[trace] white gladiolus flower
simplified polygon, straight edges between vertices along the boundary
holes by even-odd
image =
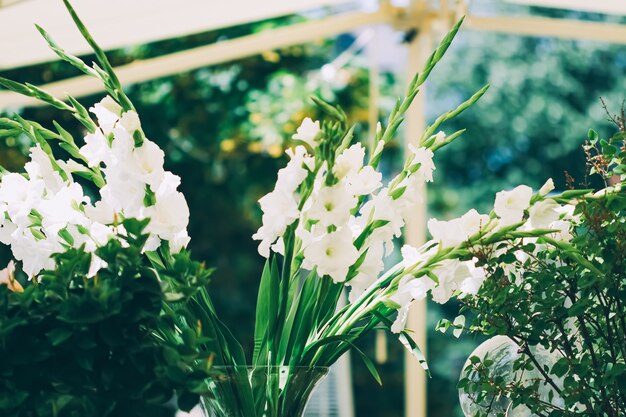
[[[284,241],[283,237],[279,237],[275,243],[270,247],[272,251],[279,254],[284,256],[285,252],[285,248]]]
[[[97,202],[93,206],[89,205],[85,205],[85,213],[88,218],[93,222],[100,223],[106,225],[115,223],[116,217],[116,212],[112,206],[108,204],[109,203],[103,199]]]
[[[22,262],[22,270],[30,277],[36,276],[42,269],[53,269],[55,266],[54,260],[50,257],[55,253],[63,252],[63,247],[60,243],[57,236],[49,236],[47,239],[37,240],[27,228],[21,233],[14,233],[13,239],[11,243],[12,252],[15,259]]]
[[[298,202],[294,194],[297,189],[310,173],[307,169],[314,169],[314,158],[307,154],[305,146],[298,146],[293,149],[286,150],[290,160],[286,167],[279,171],[275,189],[259,200],[263,214],[263,224],[253,236],[254,240],[261,240],[259,247],[259,253],[265,257],[269,257],[270,250],[275,242],[283,235],[287,227],[300,217],[300,213],[298,209]],[[273,250],[280,252],[281,244],[275,245]]]
[[[371,216],[372,221],[380,220],[389,222],[386,225],[376,229],[375,234],[383,240],[389,240],[393,237],[400,237],[401,230],[405,223],[403,216],[399,213],[399,209],[402,208],[398,201],[389,196],[387,188],[383,188],[369,201],[362,207],[362,213],[367,217]]]
[[[320,276],[327,275],[331,277],[335,282],[341,282],[345,281],[350,267],[356,262],[359,257],[359,251],[353,246],[352,234],[349,228],[345,227],[337,231],[324,235],[321,239],[312,241],[304,250],[304,256],[313,266],[317,268],[317,272]]]
[[[153,234],[151,234],[145,242],[143,250],[148,252],[155,251],[159,248],[161,244],[161,240],[157,235]]]
[[[312,168],[311,164],[315,164],[313,158],[307,154],[304,146],[297,146],[296,148],[285,151],[290,158],[290,160],[285,167],[278,171],[278,175],[275,188],[283,191],[287,193],[294,193],[298,187],[306,178],[309,172],[304,167]]]
[[[362,233],[366,225],[366,223],[367,219],[363,216],[355,217],[357,216],[350,216],[350,220],[349,218],[347,225],[351,230],[355,239]]]
[[[379,142],[377,143],[375,148],[372,154],[372,157],[374,157],[378,155],[384,150],[385,142],[384,140],[379,140]],[[380,121],[377,125],[377,128],[380,129],[381,129]]]
[[[105,225],[100,223],[95,222],[90,225],[89,230],[89,237],[93,239],[94,243],[100,246],[104,245],[110,240],[115,237],[116,233],[114,227]]]
[[[261,198],[259,201],[263,213],[262,220],[263,224],[253,236],[254,240],[261,240],[259,247],[259,253],[265,257],[269,257],[269,250],[271,245],[275,242],[277,238],[283,235],[287,227],[297,220],[299,216],[298,205],[292,193],[288,193],[281,190],[277,189]]]
[[[59,173],[54,168],[48,155],[42,150],[42,149],[38,144],[30,149],[30,161],[25,164],[25,169],[30,180],[42,179],[48,192],[55,192],[59,190],[64,186],[63,181]]]
[[[382,186],[382,174],[378,172],[369,166],[363,166],[365,151],[362,145],[358,143],[343,151],[337,158],[333,167],[333,174],[339,179],[345,179],[345,183],[349,193],[356,196],[367,195],[373,192]]]
[[[130,133],[132,134],[136,131],[141,130],[141,123],[138,115],[135,111],[130,111],[124,112],[118,122]]]
[[[408,320],[408,316],[410,309],[410,302],[403,305],[398,309],[396,318],[393,323],[390,330],[395,334],[402,332],[406,328],[406,324]]]
[[[107,206],[111,207],[116,213],[121,213],[126,217],[138,217],[144,206],[145,184],[138,180],[129,177],[122,171],[113,171],[107,172],[106,179],[107,184],[100,191],[101,198]]]
[[[404,245],[401,249],[402,260],[402,264],[405,269],[411,268],[417,264],[423,262],[438,249],[434,247],[425,252],[422,252],[421,248],[416,248],[410,245]]]
[[[190,212],[183,195],[176,190],[181,181],[178,177],[164,170],[164,153],[155,143],[145,139],[140,147],[136,148],[131,134],[141,128],[139,118],[133,110],[122,114],[122,109],[112,98],[107,97],[90,109],[96,116],[100,129],[85,137],[85,144],[80,150],[89,167],[100,167],[105,184],[100,190],[100,200],[92,205],[79,184],[74,182],[71,173],[88,171],[87,167],[72,159],[68,161],[55,161],[37,145],[30,150],[30,159],[25,167],[27,175],[7,173],[0,180],[0,241],[10,246],[15,259],[22,262],[24,272],[31,278],[44,269],[53,269],[55,265],[52,254],[61,252],[71,246],[91,252],[125,231],[116,222],[125,218],[150,219],[146,230],[150,235],[144,250],[156,249],[162,240],[167,240],[173,253],[180,251],[190,241],[186,229]],[[89,275],[94,274],[105,264],[94,255]],[[147,204],[146,196],[154,197]],[[65,172],[68,179],[62,179]]]
[[[11,245],[13,233],[17,230],[17,226],[12,222],[8,220],[1,216],[0,221],[0,242],[6,245]],[[4,213],[4,211],[0,211],[0,213]]]
[[[569,220],[575,223],[579,221],[579,214],[578,216],[574,214],[575,212],[576,206],[571,204],[567,204],[565,205],[560,205],[556,210],[559,214],[559,219],[564,220]]]
[[[155,194],[156,196],[156,203],[152,206],[145,209],[145,217],[151,219],[146,229],[147,232],[157,235],[163,240],[172,241],[183,231],[185,231],[189,220],[189,210],[184,195],[180,192],[175,190],[180,179],[172,174],[166,175],[170,179],[163,182]]]
[[[473,263],[477,261],[475,258],[472,262],[466,263],[470,274],[467,278],[462,281],[459,288],[463,294],[475,295],[477,294],[486,278],[486,271],[481,267],[476,267]]]
[[[570,241],[573,237],[572,229],[572,225],[571,221],[563,220],[558,220],[550,224],[549,228],[557,231],[549,236],[558,241]]]
[[[474,209],[472,209],[459,218],[448,221],[441,221],[434,219],[428,220],[428,229],[434,240],[439,242],[444,247],[451,247],[456,246],[465,241],[475,234],[485,229],[490,220],[489,216],[480,214]]]
[[[133,150],[135,149],[134,140],[129,132],[122,127],[116,127],[113,131],[114,140],[112,142],[110,148],[109,162],[105,161],[108,169],[112,169],[119,166],[125,169],[133,169],[129,166],[125,166],[132,157]]]
[[[311,148],[315,148],[317,144],[316,141],[321,131],[320,125],[319,121],[314,121],[310,118],[306,117],[302,122],[301,125],[293,136],[292,135],[293,139],[299,140],[304,142],[311,146]]]
[[[57,161],[58,165],[67,173],[70,174],[76,172],[86,171],[85,166],[72,159],[71,159],[67,161]]]
[[[433,290],[435,283],[430,278],[426,277],[415,278],[410,275],[406,275],[400,280],[398,290],[390,298],[390,300],[399,305],[397,316],[391,328],[392,333],[399,333],[405,329],[411,303],[415,300],[419,300],[424,299],[429,291]]]
[[[333,174],[339,179],[341,179],[352,173],[358,172],[363,166],[363,162],[365,154],[365,150],[361,144],[357,143],[344,150],[336,159],[333,169]]]
[[[501,219],[500,224],[503,226],[510,225],[521,221],[525,210],[529,207],[532,194],[532,190],[529,186],[521,185],[510,191],[501,191],[496,194],[494,209],[496,213]]]
[[[72,247],[79,247],[84,245],[85,251],[89,252],[93,252],[100,246],[96,241],[96,237],[102,240],[102,244],[106,244],[107,241],[115,236],[104,235],[98,227],[108,228],[107,226],[98,224],[93,224],[80,229],[73,225],[68,225],[65,229],[72,237],[74,241]],[[62,241],[64,245],[70,246],[68,242]],[[92,236],[91,230],[95,234]]]
[[[124,168],[126,168],[141,181],[149,185],[154,189],[158,188],[163,179],[165,172],[163,167],[165,155],[158,145],[146,139],[140,147],[133,149],[132,153],[135,164],[128,163],[124,164]]]
[[[547,228],[550,224],[558,219],[560,214],[557,210],[559,208],[559,204],[549,198],[538,202],[529,208],[529,219],[533,228]]]
[[[410,268],[419,262],[423,261],[423,256],[418,249],[410,245],[405,245],[401,247],[402,263],[404,268]]]
[[[0,203],[6,204],[6,210],[11,220],[17,227],[26,228],[30,226],[31,222],[29,218],[32,209],[36,207],[44,196],[45,184],[43,180],[27,180],[23,175],[12,173],[2,175],[2,180],[0,184]]]
[[[485,230],[485,228],[488,224],[490,220],[488,215],[482,215],[478,213],[475,209],[471,209],[460,218],[460,233],[467,237],[466,239],[479,232]]]
[[[329,187],[325,186],[313,193],[311,206],[306,213],[309,219],[318,221],[320,225],[325,227],[332,225],[339,227],[345,225],[348,221],[350,217],[350,212],[356,205],[358,201],[355,197],[348,192],[344,183],[341,182]]]
[[[379,241],[375,241],[368,245],[367,246],[367,253],[363,262],[359,267],[358,270],[359,275],[366,275],[375,280],[378,276],[380,272],[384,269],[384,261],[383,263],[384,250],[383,243]]]
[[[90,110],[96,117],[99,125],[105,135],[111,134],[115,125],[118,121],[121,115],[122,109],[120,105],[113,100],[110,96],[106,96],[103,100],[93,106]]]
[[[399,185],[399,187],[405,187],[404,193],[400,197],[398,201],[400,205],[404,206],[402,210],[404,216],[408,215],[411,211],[415,209],[415,206],[423,201],[424,180],[418,176],[414,175],[408,175]]]
[[[435,136],[435,143],[436,145],[440,145],[444,143],[446,139],[446,135],[445,132],[441,131],[439,131]]]
[[[371,285],[375,282],[376,278],[373,278],[369,275],[359,274],[348,282],[346,285],[350,287],[348,298],[349,302],[355,302],[365,291]]]
[[[87,160],[90,167],[94,167],[99,165],[102,162],[110,166],[111,162],[111,150],[107,139],[101,131],[97,130],[95,133],[89,134],[84,138],[85,144],[80,148],[80,152]]]
[[[186,229],[179,231],[169,242],[170,246],[170,252],[173,254],[179,253],[183,248],[186,248],[190,241],[190,238]]]
[[[357,275],[348,282],[348,284],[351,288],[349,296],[350,300],[353,301],[357,298],[374,282],[375,282],[379,275],[384,269],[384,261],[383,263],[384,251],[383,242],[378,241],[374,241],[371,245],[367,246],[367,253],[363,262],[359,267]]]
[[[426,182],[433,182],[433,171],[435,170],[435,166],[433,160],[433,152],[429,149],[422,147],[417,149],[414,145],[409,145],[409,149],[414,155],[413,165],[419,163],[420,165],[419,169],[412,175],[414,175]]]
[[[87,225],[88,221],[86,216],[77,208],[88,201],[87,197],[83,193],[83,189],[79,184],[73,183],[54,194],[49,198],[41,201],[38,206],[38,210],[42,217],[42,226],[48,236],[57,234],[62,229],[70,224],[75,225]]]
[[[400,302],[408,300],[411,301],[424,299],[429,291],[433,290],[435,286],[435,282],[431,279],[427,277],[414,278],[413,276],[407,275],[401,279],[398,290],[395,294],[390,297],[391,300],[401,305],[406,304],[406,302]]]
[[[471,276],[471,273],[467,262],[462,262],[453,258],[452,260],[445,260],[432,271],[439,281],[437,285],[432,291],[432,297],[435,302],[442,304],[447,302],[455,291],[459,289],[462,282],[467,278]]]
[[[94,254],[92,252],[91,256],[91,260],[90,267],[87,273],[87,278],[92,278],[97,274],[100,269],[105,268],[108,264],[103,260]]]
[[[545,196],[555,189],[555,186],[553,181],[550,177],[539,190],[538,193],[541,196]]]
[[[352,172],[345,177],[346,187],[349,193],[356,196],[369,195],[381,187],[382,187],[382,174],[374,169],[370,166],[362,167],[359,172]]]

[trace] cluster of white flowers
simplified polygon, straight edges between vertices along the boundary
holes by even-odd
[[[261,241],[259,248],[261,255],[268,257],[271,250],[281,254],[284,249],[283,236],[290,225],[294,225],[296,256],[301,256],[303,268],[316,271],[319,276],[327,275],[337,282],[343,282],[352,287],[351,296],[352,300],[377,279],[384,266],[383,259],[393,250],[393,237],[399,237],[409,211],[420,201],[420,188],[424,182],[431,181],[434,168],[431,151],[425,148],[412,148],[410,162],[402,173],[384,186],[381,173],[365,162],[365,150],[362,145],[357,143],[340,152],[332,162],[316,160],[315,156],[309,154],[303,145],[287,151],[291,159],[285,168],[279,171],[275,189],[260,200],[264,223],[253,238]],[[314,150],[322,135],[319,123],[306,118],[293,138],[307,143]],[[384,145],[381,141],[373,153],[381,152]]]
[[[338,152],[335,156],[308,155],[308,148],[316,152],[325,144],[320,123],[305,119],[293,139],[306,143],[287,151],[291,161],[279,172],[275,189],[260,200],[264,223],[253,237],[260,241],[259,252],[266,258],[273,252],[285,254],[285,237],[289,236],[290,249],[303,268],[351,287],[350,298],[354,303],[364,292],[380,294],[366,302],[382,302],[398,311],[391,331],[398,332],[404,330],[411,303],[431,295],[437,303],[445,303],[453,296],[463,297],[477,294],[488,274],[470,254],[485,237],[510,244],[497,246],[491,252],[495,259],[511,249],[521,264],[529,257],[523,251],[512,249],[516,242],[535,243],[536,250],[545,250],[546,244],[537,244],[537,236],[542,235],[558,241],[569,241],[572,237],[572,228],[576,221],[572,205],[562,205],[547,195],[555,188],[551,179],[535,195],[530,187],[523,185],[496,194],[492,214],[481,214],[473,209],[456,219],[445,221],[431,219],[427,224],[432,239],[419,249],[406,245],[401,250],[402,262],[381,276],[385,266],[384,258],[392,252],[394,239],[400,237],[407,218],[421,198],[420,187],[433,179],[433,152],[425,147],[409,147],[410,152],[401,173],[385,185],[375,167],[365,163],[365,149],[358,143]],[[510,265],[501,265],[507,273],[522,275],[521,268]],[[372,161],[384,149],[382,140],[373,152]],[[444,133],[438,133],[435,144],[446,141]]]
[[[100,190],[100,199],[93,203],[79,184],[73,180],[72,173],[87,171],[86,167],[73,160],[65,161],[56,160],[38,145],[30,150],[30,161],[25,165],[26,174],[9,173],[2,176],[0,183],[0,242],[10,246],[16,260],[21,261],[23,270],[32,278],[42,270],[55,268],[51,254],[62,252],[67,248],[84,246],[90,252],[125,231],[117,224],[124,218],[150,219],[146,232],[150,236],[144,250],[155,250],[163,240],[169,242],[172,252],[177,252],[188,243],[187,225],[190,212],[184,197],[177,189],[181,179],[163,169],[164,152],[154,143],[146,139],[136,148],[133,136],[140,128],[139,116],[133,111],[122,113],[122,109],[111,97],[107,97],[91,109],[98,121],[99,129],[85,137],[85,144],[79,151],[90,167],[101,171],[106,184]],[[94,256],[91,274],[95,273],[103,264]]]
[[[577,221],[573,205],[561,205],[547,196],[554,188],[553,182],[550,178],[537,194],[537,200],[533,202],[533,191],[529,186],[521,185],[510,191],[502,191],[496,194],[492,216],[481,214],[473,209],[457,219],[446,221],[431,219],[428,223],[428,229],[433,239],[420,249],[407,246],[402,248],[403,262],[406,274],[400,279],[397,291],[388,298],[398,306],[398,315],[391,330],[398,332],[404,329],[410,305],[413,301],[423,299],[430,293],[434,301],[445,304],[455,293],[461,297],[477,294],[486,277],[486,271],[476,265],[477,259],[462,261],[452,256],[428,266],[429,274],[415,278],[417,271],[435,256],[439,255],[446,250],[451,250],[479,235],[485,237],[494,235],[512,228],[518,231],[552,230],[547,236],[558,241],[569,241],[572,237],[572,229]],[[520,277],[522,271],[509,265],[502,265],[504,270]],[[521,263],[528,258],[528,254],[520,250],[512,252]],[[510,250],[508,246],[502,245],[491,255],[497,257]],[[523,237],[526,243],[537,242],[537,237]],[[547,249],[545,245],[536,245],[536,251]]]

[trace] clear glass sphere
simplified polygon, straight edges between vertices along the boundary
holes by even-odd
[[[488,356],[493,362],[490,374],[495,377],[500,376],[507,380],[513,378],[513,363],[519,356],[519,347],[516,343],[505,336],[494,336],[484,342],[475,349],[469,357],[475,356],[482,361]],[[521,407],[511,408],[511,402],[508,398],[500,396],[501,397],[488,396],[480,400],[460,389],[459,396],[461,407],[466,417],[474,417],[480,413],[483,415],[489,409],[489,416],[526,417],[530,417],[528,410]],[[464,370],[470,363],[469,358],[463,366],[462,377],[466,374]]]
[[[470,357],[475,356],[482,361],[487,357],[493,361],[490,371],[491,377],[502,377],[506,381],[518,380],[523,382],[526,387],[532,385],[535,381],[539,381],[538,386],[540,400],[560,408],[563,407],[563,401],[551,385],[547,384],[537,369],[522,371],[513,371],[513,365],[520,355],[520,348],[515,342],[505,336],[494,336],[484,342],[473,351]],[[523,405],[513,408],[510,399],[506,397],[501,397],[488,396],[479,400],[473,395],[466,393],[463,389],[459,389],[459,397],[462,410],[467,417],[475,417],[480,412],[482,416],[489,409],[488,416],[492,417],[504,415],[508,417],[529,417],[533,415],[528,408]],[[541,367],[550,369],[562,356],[557,352],[551,352],[540,346],[533,346],[530,350]],[[464,365],[461,377],[465,376],[465,369],[470,363],[469,358]],[[554,378],[557,387],[562,383],[562,379]]]

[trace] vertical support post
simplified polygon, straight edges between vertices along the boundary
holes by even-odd
[[[405,355],[405,417],[426,417],[427,403],[426,374],[420,365],[408,351]],[[422,70],[424,64],[432,48],[431,23],[426,15],[422,13],[423,20],[416,22],[417,35],[408,46],[408,54],[406,70],[408,81],[418,72]],[[423,87],[406,115],[406,129],[405,150],[408,145],[417,141],[426,127],[425,110],[426,99]],[[426,238],[426,187],[422,191],[422,202],[412,217],[408,219],[406,229],[406,243],[414,246],[418,246],[424,243]],[[406,328],[412,331],[411,335],[417,344],[425,353],[426,347],[426,300],[413,303]],[[414,11],[424,6],[421,1],[417,0],[411,5]]]
[[[368,149],[374,149],[376,145],[376,129],[379,121],[380,97],[380,74],[379,61],[380,57],[379,52],[379,44],[380,40],[378,34],[378,27],[373,27],[374,35],[367,48],[367,53],[369,76],[368,124],[369,128]]]

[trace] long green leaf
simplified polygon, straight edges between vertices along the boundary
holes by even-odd
[[[402,344],[413,356],[427,373],[430,377],[430,371],[426,360],[424,355],[419,347],[406,331],[403,331],[398,334],[398,339]],[[387,328],[390,331],[393,323],[386,317],[379,312],[373,312]]]
[[[271,319],[272,311],[272,307],[270,304],[270,300],[276,297],[271,297],[272,288],[275,286],[276,277],[272,275],[278,271],[273,270],[271,266],[271,261],[268,259],[265,264],[261,277],[258,293],[256,309],[255,334],[254,339],[255,342],[253,356],[253,364],[259,365],[260,361],[266,363],[268,351],[267,345],[268,341],[268,331]]]
[[[1,77],[0,78],[0,85],[9,90],[22,95],[34,98],[49,104],[61,110],[74,111],[71,107],[62,101],[55,98],[49,93],[35,86],[28,84],[23,84]]]
[[[316,288],[318,284],[318,277],[313,270],[305,279],[303,286],[289,314],[285,323],[283,336],[281,342],[281,349],[279,349],[279,354],[287,363],[292,364],[296,361],[304,346],[308,339],[309,334],[312,329],[311,322],[313,305],[319,300],[316,297]]]
[[[63,0],[64,4],[78,29],[93,50],[99,63],[110,80],[109,93],[113,95],[122,106],[125,111],[131,110],[135,110],[134,106],[122,90],[121,84],[110,63],[105,53],[96,42],[68,0]]]
[[[79,58],[68,53],[62,48],[57,44],[47,31],[40,26],[36,24],[35,26],[45,40],[52,51],[63,60],[69,63],[76,68],[88,75],[100,78],[97,73],[82,60]]]
[[[382,380],[374,364],[368,356],[357,347],[352,343],[352,350],[357,353],[360,359],[361,359],[372,376],[378,383],[378,384],[382,386]]]

